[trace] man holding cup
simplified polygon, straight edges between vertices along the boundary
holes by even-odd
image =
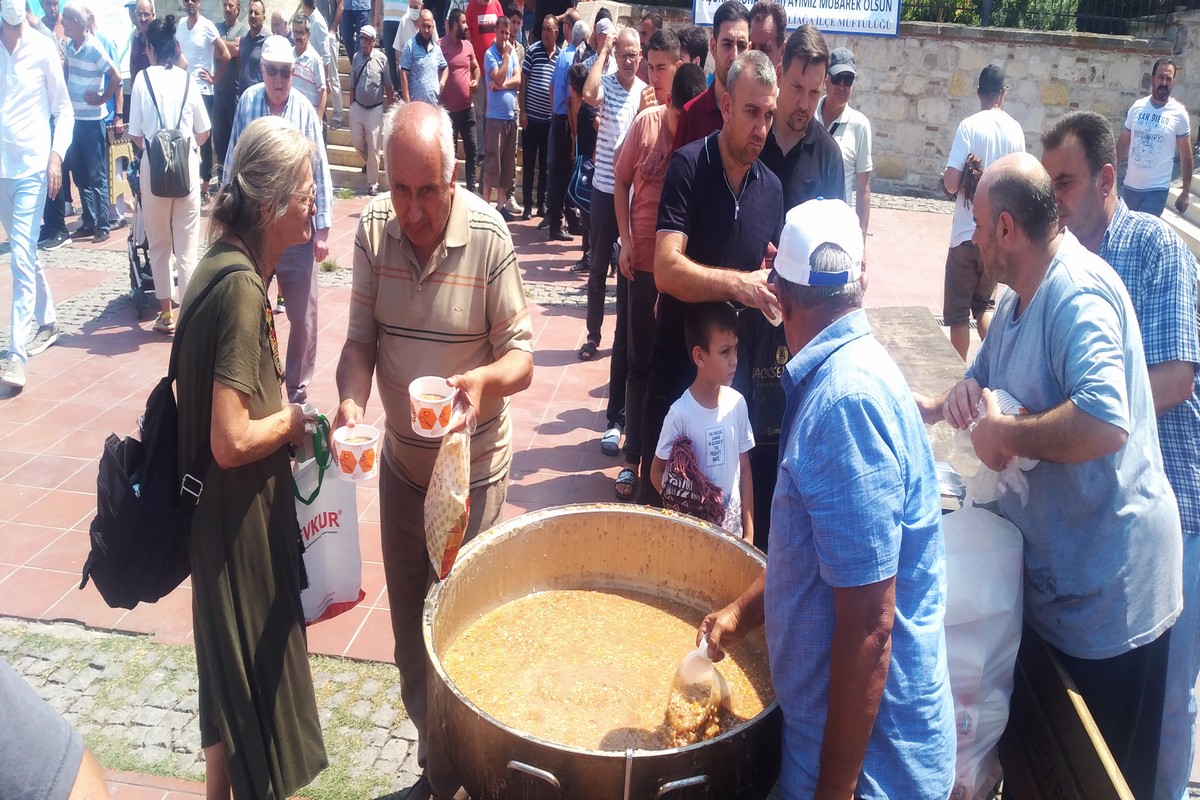
[[[421,621],[425,593],[435,577],[426,548],[424,504],[440,442],[410,424],[409,384],[422,376],[447,376],[441,391],[455,395],[476,424],[471,439],[470,509],[464,543],[499,520],[506,494],[512,453],[508,397],[528,387],[532,377],[532,328],[512,241],[499,212],[474,193],[457,191],[450,117],[443,108],[416,102],[403,105],[384,122],[389,192],[363,209],[356,238],[352,299],[347,337],[336,372],[340,403],[334,421],[334,430],[363,421],[374,375],[387,420],[379,485],[382,550],[404,706],[418,731],[418,759],[425,771],[408,798],[451,797],[458,787],[446,758],[445,743],[429,725],[426,670]],[[433,391],[424,383],[416,391]]]

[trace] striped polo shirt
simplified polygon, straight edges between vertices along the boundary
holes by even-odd
[[[377,346],[375,377],[386,418],[385,459],[397,474],[420,488],[427,488],[441,440],[418,437],[412,430],[407,386],[415,378],[429,375],[446,377],[494,362],[513,350],[532,352],[532,328],[517,260],[508,228],[496,210],[476,194],[460,190],[455,191],[444,239],[426,265],[420,265],[396,218],[390,195],[382,195],[363,208],[356,236],[348,340]],[[484,395],[478,410],[476,431],[471,438],[471,484],[473,489],[494,483],[506,475],[511,461],[511,424],[508,398]]]
[[[77,49],[69,39],[66,43],[66,53],[68,68],[67,88],[72,104],[76,121],[86,120],[93,121],[103,120],[106,114],[106,109],[103,105],[95,106],[89,104],[84,100],[86,92],[93,91],[102,96],[106,88],[106,75],[115,65],[95,36],[87,33],[81,46]]]
[[[525,111],[529,119],[546,122],[552,120],[553,114],[550,102],[550,87],[558,54],[558,50],[548,54],[541,40],[527,48],[522,68],[522,74],[526,81]]]
[[[593,185],[596,190],[612,194],[615,188],[614,169],[614,153],[621,144],[638,112],[642,91],[646,84],[636,77],[628,91],[622,86],[615,73],[605,75],[602,79],[603,98],[599,110],[600,124],[598,130],[594,162],[595,166]]]

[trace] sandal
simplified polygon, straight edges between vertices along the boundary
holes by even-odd
[[[589,361],[593,359],[597,353],[598,349],[598,345],[594,342],[588,341],[578,350],[578,358],[582,361]]]
[[[620,449],[620,445],[623,429],[620,424],[612,424],[606,430],[602,437],[600,444],[600,449],[605,455],[614,456],[618,454]]]
[[[617,499],[626,502],[632,501],[636,487],[637,477],[635,472],[629,468],[623,468],[619,473],[615,481],[614,489]]]

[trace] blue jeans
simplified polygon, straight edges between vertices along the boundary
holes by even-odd
[[[9,233],[12,280],[11,335],[9,355],[27,361],[26,347],[31,321],[36,321],[39,326],[53,324],[56,320],[51,295],[36,249],[41,227],[41,215],[47,191],[45,172],[24,178],[0,179],[0,225]]]
[[[83,228],[90,230],[106,231],[110,229],[109,216],[107,144],[105,124],[102,120],[75,120],[72,143],[68,154],[72,173],[80,194],[81,211]]]
[[[352,62],[354,54],[359,51],[358,38],[361,28],[369,22],[370,10],[354,10],[344,9],[340,26],[340,37],[345,50],[347,59]],[[386,45],[387,49],[391,50],[391,42],[382,43],[377,41],[376,46]]]
[[[1192,768],[1197,710],[1195,687],[1200,670],[1200,572],[1200,535],[1186,532],[1183,537],[1183,565],[1184,569],[1183,592],[1183,610],[1173,627],[1169,649],[1162,730],[1156,782],[1154,800],[1179,800],[1187,797],[1187,786]]]
[[[1156,216],[1161,216],[1166,204],[1168,193],[1168,188],[1145,190],[1139,190],[1123,187],[1121,194],[1130,210],[1143,212]]]

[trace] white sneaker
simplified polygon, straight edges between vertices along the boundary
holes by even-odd
[[[510,213],[508,214],[517,215],[521,215],[524,211],[523,207],[516,202],[514,197],[510,197],[502,208]]]
[[[39,354],[43,352],[57,341],[60,332],[59,327],[55,322],[50,324],[38,327],[35,334],[31,339],[27,347],[27,355],[31,357]]]
[[[26,379],[24,363],[18,357],[11,356],[6,359],[2,377],[0,377],[0,382],[8,386],[18,388],[23,388],[26,384]]]

